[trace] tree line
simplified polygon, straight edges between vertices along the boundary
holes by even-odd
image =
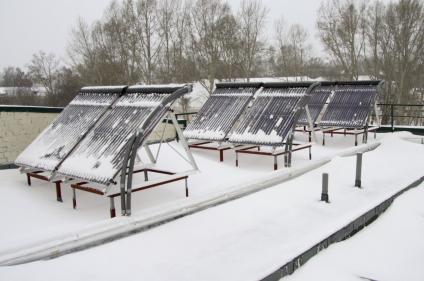
[[[368,75],[373,79],[386,79],[387,90],[382,98],[382,102],[409,103],[422,103],[422,93],[424,77],[424,9],[422,0],[400,0],[387,4],[379,1],[361,2],[357,0],[324,0],[317,12],[316,28],[325,56],[316,56],[310,41],[311,34],[299,23],[288,24],[282,19],[277,20],[272,31],[266,30],[269,11],[260,0],[243,0],[237,10],[233,10],[225,0],[123,0],[111,2],[100,19],[89,25],[80,18],[71,32],[68,49],[69,64],[64,66],[53,54],[36,53],[28,66],[27,72],[13,68],[17,76],[23,76],[22,85],[32,82],[42,84],[48,91],[51,103],[65,104],[81,85],[108,85],[115,84],[192,82],[199,81],[211,94],[215,80],[251,79],[257,77],[306,76],[316,78],[357,80],[362,75]],[[3,71],[2,85],[9,84],[9,68]]]

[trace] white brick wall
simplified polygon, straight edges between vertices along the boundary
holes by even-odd
[[[22,112],[0,112],[0,165],[14,162],[19,153],[45,128],[55,119],[58,113],[44,113]],[[150,137],[148,141],[159,141],[165,123],[160,123]],[[168,124],[165,133],[165,139],[175,138],[176,134],[175,130],[171,124]]]

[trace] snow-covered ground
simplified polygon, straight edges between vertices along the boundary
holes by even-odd
[[[355,157],[336,158],[326,165],[295,179],[242,198],[108,244],[48,261],[41,261],[17,266],[0,268],[0,280],[171,280],[257,280],[269,274],[296,256],[423,175],[424,155],[424,146],[400,139],[398,134],[385,134],[380,147],[364,155],[363,189],[353,188]],[[46,239],[54,230],[47,233],[39,229],[54,225],[62,232],[107,217],[107,201],[85,193],[79,193],[80,202],[78,211],[71,210],[69,193],[65,195],[66,205],[54,202],[53,188],[42,182],[31,188],[26,187],[23,178],[16,175],[17,171],[7,171],[0,174],[3,181],[9,181],[6,186],[2,184],[2,200],[0,208],[2,225],[8,230],[1,233],[2,250],[14,243],[24,243],[23,238],[31,239],[32,234]],[[234,168],[232,153],[226,153],[226,163],[217,163],[217,153],[198,151],[195,156],[203,172],[190,179],[191,193],[194,198],[220,189],[224,192],[227,185],[266,175],[272,168],[272,159],[262,158],[247,155],[241,159],[241,168]],[[182,199],[183,187],[176,186],[162,187],[134,195],[136,211],[134,215],[148,213],[148,208]],[[336,136],[328,141],[326,147],[316,146],[313,153],[315,160],[352,145],[353,141],[351,137]],[[330,204],[320,202],[321,175],[324,171],[330,173]],[[307,161],[307,151],[294,154],[294,166]]]
[[[312,259],[291,276],[284,280],[290,281],[303,280],[346,280],[383,280],[388,281],[405,280],[414,281],[424,280],[424,241],[423,237],[424,231],[424,183],[419,187],[409,191],[395,200],[392,206],[375,222],[350,239],[331,246]]]

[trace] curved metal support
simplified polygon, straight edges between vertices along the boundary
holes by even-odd
[[[156,115],[160,112],[168,105],[192,90],[192,86],[188,85],[175,91],[168,97],[162,101],[160,105],[155,108],[146,119],[135,135],[133,135],[129,141],[122,168],[120,185],[121,193],[122,215],[131,215],[131,198],[132,180],[135,160],[137,156],[137,150],[143,143],[146,138],[146,132],[148,133],[152,129],[152,125],[157,117]],[[127,172],[127,167],[128,169],[128,175]]]
[[[126,186],[126,206],[125,204],[126,209],[125,214],[128,216],[132,215],[131,214],[131,200],[132,184],[132,180],[134,169],[135,160],[137,156],[138,146],[139,148],[139,143],[141,139],[141,138],[138,136],[143,134],[143,132],[139,132],[139,133],[135,139],[134,144],[133,142],[132,148],[130,152],[128,171],[127,181]]]
[[[126,206],[125,193],[126,195],[125,187],[127,175],[128,161],[129,158],[133,147],[134,147],[134,144],[136,137],[135,135],[132,135],[128,141],[124,157],[122,164],[122,167],[120,181],[121,202],[121,214],[124,216],[126,213]]]

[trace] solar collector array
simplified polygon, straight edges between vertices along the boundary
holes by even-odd
[[[299,115],[299,110],[306,101],[308,89],[311,84],[273,84],[264,84],[263,90],[258,94],[251,107],[230,136],[229,141],[233,143],[266,145],[277,146],[282,145],[284,140],[292,129]]]
[[[312,123],[313,124],[316,122],[328,99],[332,92],[333,88],[331,85],[320,85],[313,90],[307,105],[309,110]],[[302,125],[304,126],[309,125],[306,112],[304,109],[302,112],[297,123],[298,125]]]
[[[261,83],[219,83],[213,94],[211,96],[202,107],[193,121],[189,123],[184,132],[184,137],[191,139],[195,139],[216,141],[220,141],[224,140],[251,100],[256,91],[260,88]]]
[[[72,178],[76,178],[105,185],[109,185],[117,175],[121,168],[127,141],[139,129],[144,128],[142,143],[148,136],[169,108],[164,102],[168,101],[170,97],[176,90],[184,86],[178,87],[149,88],[137,86],[129,87],[126,93],[98,123],[82,142],[78,145],[74,152],[62,163],[58,170],[58,175]]]
[[[365,126],[370,112],[378,91],[378,81],[368,84],[364,82],[356,84],[352,82],[353,83],[341,84],[344,82],[339,82],[334,90],[335,92],[332,99],[328,105],[327,109],[322,118],[319,125],[322,127],[332,127],[330,126],[348,128],[361,128]]]
[[[53,171],[63,161],[76,145],[94,125],[98,120],[119,97],[125,88],[125,86],[116,86],[112,87],[86,87],[81,89],[79,93],[52,123],[18,156],[15,162],[17,165],[39,169],[47,171]]]

